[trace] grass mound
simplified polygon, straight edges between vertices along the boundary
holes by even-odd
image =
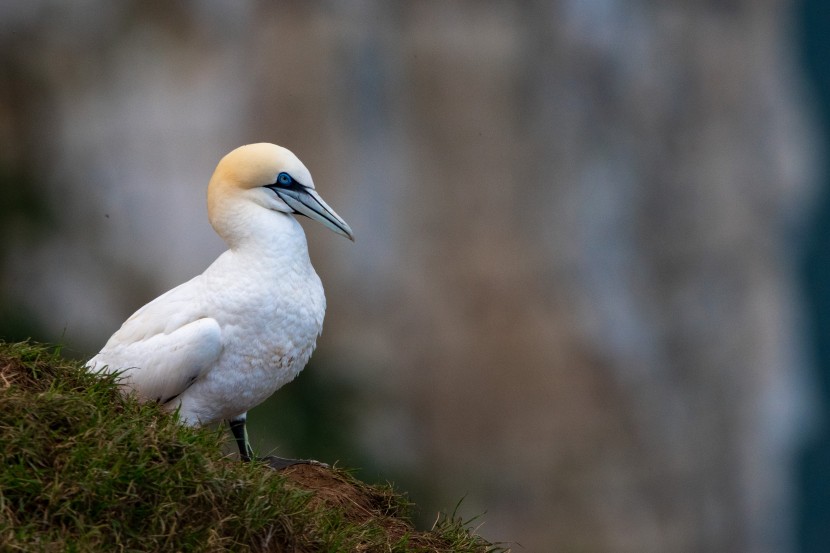
[[[493,547],[469,532],[459,520],[445,516],[430,532],[415,532],[408,517],[409,503],[390,487],[366,485],[341,470],[300,464],[278,473],[259,463],[244,464],[221,454],[222,432],[182,427],[154,404],[141,404],[119,393],[113,377],[89,375],[78,363],[63,359],[58,351],[33,343],[0,344],[0,550],[45,551],[376,551],[485,552]]]

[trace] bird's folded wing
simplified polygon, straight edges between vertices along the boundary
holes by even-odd
[[[207,315],[203,307],[203,299],[205,295],[203,277],[200,275],[168,291],[140,308],[128,318],[104,346],[104,351],[114,345],[145,340],[158,334],[170,334],[182,327]]]
[[[220,326],[215,319],[204,317],[183,325],[169,333],[158,333],[134,341],[119,339],[120,331],[116,333],[101,352],[87,363],[92,370],[103,370],[108,372],[121,371],[123,376],[122,383],[136,391],[141,399],[165,403],[178,396],[216,362],[222,350],[222,339]]]

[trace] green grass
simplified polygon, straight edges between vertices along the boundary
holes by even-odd
[[[259,463],[246,464],[222,455],[225,434],[214,429],[185,428],[154,404],[141,404],[119,393],[114,377],[89,375],[77,362],[65,360],[56,349],[28,342],[13,344],[0,343],[0,551],[315,551],[470,552],[494,551],[494,547],[470,532],[458,518],[443,516],[431,531],[417,532],[409,520],[410,503],[390,486],[370,486],[357,480],[344,470],[300,465],[278,473]]]

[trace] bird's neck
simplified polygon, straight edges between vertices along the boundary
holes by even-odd
[[[216,231],[233,252],[269,257],[298,256],[308,259],[308,251],[305,235],[299,223],[292,215],[271,210],[249,202],[230,202],[218,213],[211,217],[211,223]]]

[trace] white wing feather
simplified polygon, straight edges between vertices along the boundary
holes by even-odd
[[[207,316],[199,306],[200,276],[163,294],[134,313],[111,338],[100,352],[86,364],[93,370],[103,370],[107,372],[123,371],[122,383],[134,390],[142,399],[159,401],[165,403],[178,396],[216,362],[222,351],[222,334],[220,326],[216,320]]]

